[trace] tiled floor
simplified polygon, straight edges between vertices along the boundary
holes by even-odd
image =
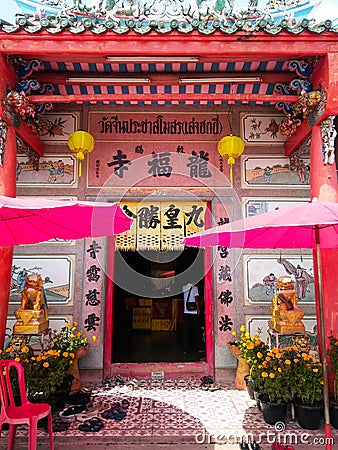
[[[105,425],[98,433],[87,433],[79,431],[79,422],[73,422],[67,431],[55,433],[55,442],[62,448],[69,448],[65,444],[73,442],[73,450],[80,448],[80,442],[88,444],[92,443],[101,448],[108,448],[124,444],[139,444],[142,448],[146,444],[199,444],[201,448],[208,448],[202,444],[214,442],[221,444],[253,439],[270,444],[263,448],[270,448],[273,441],[278,439],[283,443],[288,443],[292,433],[293,444],[306,443],[306,447],[293,445],[294,449],[307,448],[317,440],[325,437],[324,427],[315,431],[302,430],[295,422],[288,420],[283,431],[265,423],[254,401],[250,399],[246,391],[239,391],[224,383],[218,385],[219,390],[209,391],[202,389],[200,380],[192,379],[189,380],[166,380],[160,381],[138,380],[138,385],[131,391],[121,394],[121,387],[104,388],[98,387],[93,389],[92,397],[94,405],[101,405],[102,410],[124,398],[128,399],[130,404],[125,418],[121,421],[102,419]],[[18,445],[24,441],[20,438],[26,436],[26,427],[21,427],[18,431]],[[41,448],[48,449],[46,434],[43,430],[39,430],[39,439],[47,445]],[[336,443],[332,448],[338,448],[338,430],[333,429],[332,433]],[[0,440],[0,449],[6,448],[4,436]],[[325,446],[317,445],[313,448],[325,448]]]

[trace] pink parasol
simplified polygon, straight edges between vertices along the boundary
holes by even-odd
[[[324,312],[322,287],[321,248],[338,248],[338,203],[313,201],[304,203],[239,220],[194,234],[184,239],[183,244],[190,246],[205,247],[218,245],[235,248],[300,248],[311,248],[316,250],[316,259],[317,263],[315,267],[318,292],[319,319],[321,336],[321,347],[324,377],[324,410],[326,430],[326,436],[331,438],[329,410],[329,394],[327,374],[326,347],[326,339],[324,325]],[[332,448],[331,444],[326,444],[327,449]]]
[[[54,200],[37,197],[15,198],[0,196],[0,246],[13,246],[25,244],[32,244],[49,240],[55,238],[71,240],[89,237],[97,237],[118,234],[127,230],[131,227],[132,221],[123,211],[118,203],[104,203],[83,201],[61,200]]]
[[[221,245],[236,248],[316,248],[316,232],[320,233],[320,248],[338,248],[338,203],[320,202],[313,201],[286,208],[281,209],[239,220],[220,226],[208,229],[185,238],[184,245],[201,247]]]

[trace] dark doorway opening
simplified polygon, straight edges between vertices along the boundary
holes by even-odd
[[[116,251],[114,262],[114,291],[112,363],[132,363],[194,361],[205,361],[205,346],[204,333],[205,323],[203,311],[200,317],[201,328],[200,337],[200,342],[196,349],[187,354],[183,353],[183,286],[188,282],[194,281],[198,287],[199,293],[202,298],[204,293],[204,250],[190,247],[180,251]]]

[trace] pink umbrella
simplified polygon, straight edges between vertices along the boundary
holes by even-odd
[[[320,202],[313,201],[286,208],[281,209],[239,220],[220,226],[208,229],[185,238],[184,244],[191,246],[203,247],[220,245],[229,247],[242,248],[316,248],[316,235],[320,236],[320,248],[338,248],[338,203]]]
[[[118,234],[129,229],[133,221],[124,213],[118,203],[106,203],[64,200],[54,200],[37,197],[15,198],[0,196],[0,246],[14,246],[24,244],[32,244],[56,238],[69,240]]]
[[[338,203],[320,202],[313,200],[312,202],[299,204],[291,207],[276,210],[263,214],[235,221],[228,224],[212,228],[185,238],[183,244],[190,246],[205,247],[218,245],[236,248],[311,248],[316,250],[317,262],[315,269],[317,275],[318,291],[318,301],[320,316],[321,344],[324,378],[324,411],[327,437],[331,437],[329,410],[329,393],[327,375],[326,346],[326,339],[324,325],[324,314],[322,284],[321,257],[320,248],[338,248]],[[326,448],[332,448],[331,444],[327,444]]]

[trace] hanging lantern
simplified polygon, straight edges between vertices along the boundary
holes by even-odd
[[[68,141],[68,145],[71,151],[75,153],[76,157],[79,162],[79,178],[82,174],[82,162],[87,154],[91,153],[94,148],[95,141],[92,135],[87,132],[82,130],[78,130],[70,134]]]
[[[245,146],[243,140],[239,137],[230,134],[230,135],[223,137],[218,143],[218,150],[219,154],[223,157],[227,157],[227,161],[230,166],[230,179],[231,185],[233,180],[232,167],[235,163],[235,159],[240,156],[243,152]]]

